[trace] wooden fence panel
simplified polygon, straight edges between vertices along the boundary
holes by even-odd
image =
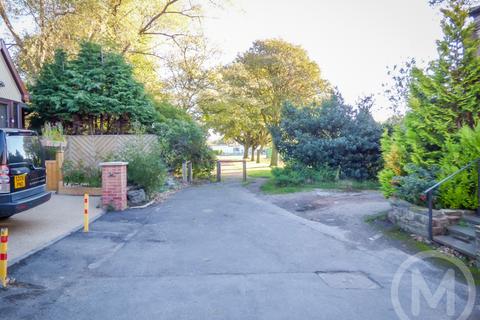
[[[57,191],[58,189],[59,178],[59,174],[56,160],[47,160],[46,162],[45,160],[46,170],[46,184],[47,190],[52,191]]]
[[[65,152],[65,160],[70,161],[76,164],[82,163],[88,166],[97,166],[100,162],[104,161],[106,157],[119,151],[127,145],[130,144],[135,144],[141,146],[144,151],[148,151],[154,144],[157,140],[157,136],[153,135],[84,135],[80,136],[67,136],[68,143]]]

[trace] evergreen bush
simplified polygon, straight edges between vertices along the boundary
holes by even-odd
[[[44,65],[35,83],[30,89],[33,115],[32,120],[32,126],[39,128],[46,122],[61,123],[67,134],[86,134],[125,133],[130,132],[132,124],[136,122],[149,126],[154,122],[155,111],[152,102],[145,93],[143,85],[134,79],[131,66],[127,63],[122,55],[104,50],[100,45],[89,42],[81,42],[78,55],[70,59],[63,50],[57,50],[53,61]]]
[[[286,102],[282,111],[282,119],[279,125],[271,128],[272,136],[279,151],[285,161],[293,163],[298,167],[309,168],[316,170],[327,168],[332,171],[338,171],[341,179],[371,180],[375,178],[381,166],[380,149],[381,126],[374,121],[370,111],[371,99],[364,99],[355,110],[344,102],[338,93],[320,104],[298,108]]]

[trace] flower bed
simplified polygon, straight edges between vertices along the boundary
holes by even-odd
[[[91,196],[101,196],[102,194],[102,188],[100,187],[90,187],[78,185],[64,185],[63,181],[59,182],[58,190],[58,194],[68,195],[83,196],[84,194],[88,194]]]

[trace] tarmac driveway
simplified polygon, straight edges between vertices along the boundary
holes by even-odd
[[[163,204],[146,209],[106,214],[92,224],[90,233],[77,232],[20,262],[11,269],[11,276],[17,280],[10,288],[0,291],[0,319],[267,319],[398,319],[389,295],[393,277],[399,266],[409,255],[395,248],[371,249],[362,247],[324,232],[320,223],[304,219],[258,197],[243,188],[239,183],[205,185],[182,190]],[[437,309],[423,308],[419,319],[456,319],[445,314],[443,297]],[[426,262],[418,266],[427,280],[441,279],[444,271]],[[401,300],[411,296],[411,288],[400,286],[399,296]],[[457,296],[456,302],[460,307],[465,301],[465,297]],[[479,319],[479,314],[475,312],[470,319]]]

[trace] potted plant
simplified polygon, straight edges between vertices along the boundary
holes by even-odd
[[[60,123],[51,124],[48,122],[46,122],[42,129],[42,134],[41,141],[43,146],[48,147],[56,147],[62,150],[66,149],[67,144],[67,140],[64,134],[63,127]]]

